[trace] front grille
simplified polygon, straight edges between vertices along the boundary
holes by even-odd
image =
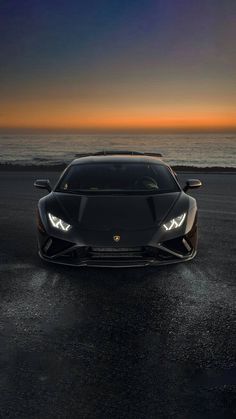
[[[142,258],[146,256],[146,253],[145,248],[140,247],[124,248],[96,247],[92,247],[88,249],[88,256],[93,259],[111,259],[109,258],[123,259],[127,258],[138,259]]]
[[[174,256],[166,252],[151,246],[147,246],[145,247],[131,247],[123,248],[125,247],[120,248],[110,247],[91,247],[85,248],[87,247],[78,248],[73,252],[74,256],[79,258],[79,259],[83,258],[93,260],[113,260],[111,259],[120,260],[129,260],[127,259],[133,260],[150,259],[161,260],[159,261],[166,260],[170,260],[175,258]]]

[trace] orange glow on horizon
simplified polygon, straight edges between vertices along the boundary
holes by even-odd
[[[35,118],[22,118],[14,120],[10,119],[4,121],[4,123],[0,125],[0,130],[9,129],[15,129],[50,130],[70,130],[74,131],[78,130],[107,131],[114,131],[125,130],[129,131],[142,130],[150,131],[161,130],[175,130],[179,131],[183,130],[198,131],[206,130],[207,131],[212,130],[216,131],[221,130],[231,131],[236,130],[236,115],[191,115],[191,114],[184,117],[171,115],[158,117],[128,117],[104,116],[98,117],[92,116],[85,118],[51,118],[53,119],[45,118],[39,120]]]
[[[218,131],[227,130],[232,131],[236,130],[236,111],[234,106],[229,106],[222,109],[216,105],[204,105],[192,103],[188,106],[173,104],[168,104],[130,105],[127,104],[123,106],[117,102],[115,107],[108,104],[99,105],[98,103],[87,104],[65,101],[54,103],[42,102],[39,101],[35,102],[25,102],[21,105],[17,102],[6,104],[0,111],[0,130],[32,130],[77,131],[143,131],[182,131],[188,130],[191,131]]]

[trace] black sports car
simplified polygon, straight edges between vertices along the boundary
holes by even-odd
[[[186,194],[187,189],[201,187],[201,181],[194,179],[188,180],[184,189],[182,189],[173,170],[161,160],[160,155],[124,151],[124,152],[101,152],[77,158],[63,172],[53,190],[48,180],[36,180],[34,184],[37,188],[45,188],[50,193],[39,200],[37,215],[39,254],[43,259],[51,262],[77,266],[98,266],[121,267],[170,264],[190,260],[196,255],[197,247],[197,206],[194,198]]]

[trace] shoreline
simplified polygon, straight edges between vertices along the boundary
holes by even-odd
[[[51,165],[24,165],[8,163],[0,163],[0,172],[20,172],[18,171],[26,172],[31,172],[35,171],[44,172],[57,172],[62,171],[66,168],[67,164],[64,163]],[[172,169],[179,172],[185,172],[220,173],[229,173],[236,174],[236,167],[226,167],[216,166],[208,167],[188,166],[184,166],[172,165]]]

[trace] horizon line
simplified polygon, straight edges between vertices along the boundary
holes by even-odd
[[[124,134],[135,134],[139,135],[148,134],[185,134],[189,133],[190,134],[231,133],[236,133],[236,126],[234,127],[222,127],[213,129],[212,127],[207,128],[205,127],[200,128],[198,127],[188,128],[190,127],[167,128],[169,127],[163,128],[124,128],[126,127],[113,129],[109,128],[80,128],[73,128],[41,127],[0,127],[0,135],[8,135],[15,134],[13,135],[34,134],[62,134],[66,135],[72,134],[89,135],[102,134],[100,135]]]

